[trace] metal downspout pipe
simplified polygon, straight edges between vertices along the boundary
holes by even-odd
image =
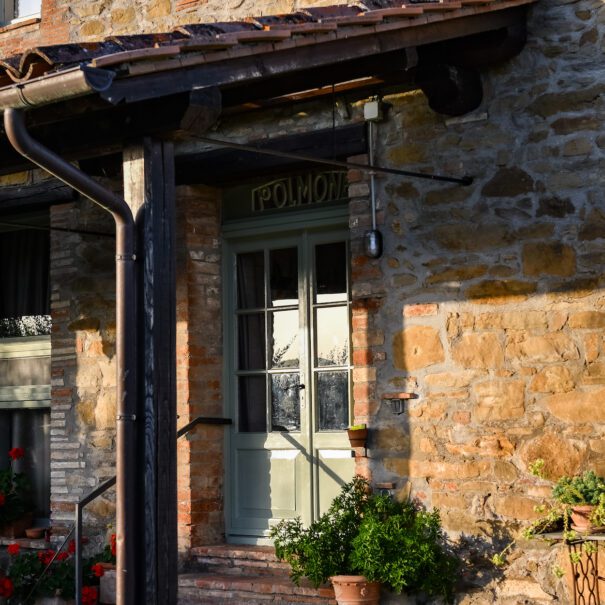
[[[135,223],[131,210],[124,200],[99,184],[87,175],[31,137],[26,128],[24,114],[19,110],[7,107],[4,111],[4,124],[7,136],[16,151],[112,214],[116,227],[116,341],[117,383],[117,450],[116,459],[117,491],[116,530],[117,580],[116,593],[118,605],[134,605],[138,602],[136,597],[137,573],[136,545],[137,541],[137,487],[136,460],[137,456],[136,433],[137,384],[136,369],[136,334],[128,334],[128,330],[136,330],[137,323],[136,302],[136,243]],[[77,594],[78,602],[81,602],[81,594]],[[127,530],[129,539],[124,538]]]

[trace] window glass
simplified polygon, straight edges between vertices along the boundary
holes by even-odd
[[[237,255],[237,297],[239,309],[251,309],[264,307],[264,256],[263,251],[257,251]]]
[[[349,419],[348,386],[347,371],[317,372],[317,393],[319,412],[319,430],[339,430],[347,428]]]
[[[41,0],[15,0],[15,18],[23,18],[33,16],[40,14],[41,6]]]
[[[316,276],[316,303],[342,302],[347,300],[347,271],[346,246],[345,242],[333,243],[318,245],[315,250]]]
[[[294,305],[298,303],[298,253],[297,248],[289,248],[285,249],[274,250],[270,252],[270,278],[271,306],[277,306]]]
[[[271,368],[295,368],[299,366],[299,347],[298,334],[299,328],[298,309],[274,312],[270,314],[271,321],[270,334],[272,351],[271,358]]]
[[[266,432],[266,385],[265,376],[249,376],[239,378],[239,430],[242,432]]]
[[[272,402],[272,430],[286,432],[300,430],[300,377],[298,373],[276,374],[271,376]]]

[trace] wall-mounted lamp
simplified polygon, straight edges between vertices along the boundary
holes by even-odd
[[[413,393],[400,392],[396,393],[386,393],[382,395],[382,399],[385,404],[391,408],[391,412],[395,415],[402,415],[405,411],[405,400],[412,399],[416,397]]]
[[[372,228],[364,234],[364,252],[368,258],[376,259],[381,257],[383,250],[382,235],[376,225],[376,200],[375,173],[372,169],[370,173],[370,182],[371,204]],[[375,134],[375,124],[383,119],[383,104],[380,99],[376,97],[367,102],[364,106],[364,117],[368,125],[368,142],[370,166],[374,166]]]

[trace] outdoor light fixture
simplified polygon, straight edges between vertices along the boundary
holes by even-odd
[[[365,232],[364,237],[364,251],[367,257],[375,259],[382,257],[383,247],[382,235],[376,226],[376,203],[375,174],[374,170],[370,170],[370,183],[371,205],[372,229]],[[383,110],[381,101],[376,97],[369,101],[364,106],[364,117],[368,124],[368,134],[369,160],[370,166],[374,167],[374,152],[375,142],[374,129],[375,123],[381,120],[383,116]]]
[[[414,394],[405,392],[401,392],[397,393],[386,393],[382,395],[382,399],[384,403],[391,408],[392,414],[396,415],[400,415],[404,413],[405,409],[404,401],[410,399],[415,398]]]

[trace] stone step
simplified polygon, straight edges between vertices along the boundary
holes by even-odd
[[[206,546],[193,548],[191,552],[191,566],[193,570],[226,575],[243,575],[250,574],[258,576],[273,576],[284,577],[288,576],[290,568],[287,564],[279,561],[275,555],[274,548],[267,546],[224,545]]]
[[[297,586],[286,577],[255,575],[238,576],[232,574],[191,573],[179,575],[179,582],[178,605],[220,605],[224,604],[235,605],[336,605],[333,589],[329,587],[314,588],[308,583]]]

